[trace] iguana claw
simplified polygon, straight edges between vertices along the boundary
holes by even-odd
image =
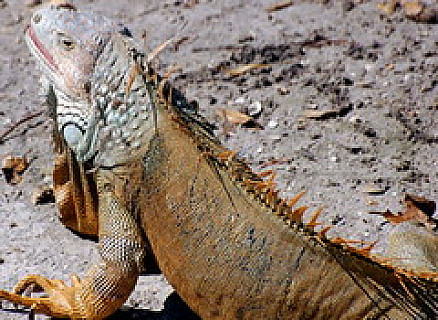
[[[70,287],[60,280],[53,280],[45,278],[39,275],[28,275],[16,284],[12,292],[5,291],[0,289],[0,300],[7,300],[15,304],[31,308],[35,313],[42,313],[56,317],[74,317],[75,295],[75,291],[79,290],[80,284],[79,279],[73,275],[71,279],[73,285]],[[32,292],[45,292],[45,297],[33,297],[22,295],[28,288]]]

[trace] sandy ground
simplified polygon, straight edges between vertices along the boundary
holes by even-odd
[[[176,41],[160,55],[160,69],[164,72],[178,66],[171,81],[190,98],[198,100],[201,110],[218,127],[217,134],[229,148],[236,150],[258,171],[271,169],[276,171],[276,180],[283,197],[290,197],[303,190],[308,190],[303,202],[312,208],[327,207],[320,221],[337,226],[328,235],[371,241],[384,238],[391,226],[384,218],[366,213],[370,211],[401,211],[400,200],[405,192],[438,201],[438,135],[437,116],[438,26],[408,20],[400,9],[391,15],[384,14],[374,1],[316,1],[299,2],[285,9],[269,13],[265,9],[278,1],[273,0],[129,1],[103,0],[75,1],[81,9],[94,11],[121,21],[131,29],[146,52],[174,36]],[[71,272],[81,275],[98,257],[94,242],[76,237],[58,222],[55,204],[31,205],[31,193],[38,188],[51,183],[51,165],[50,118],[42,114],[22,124],[0,141],[0,157],[26,155],[31,163],[20,184],[10,185],[0,173],[0,287],[9,289],[26,274],[35,273],[66,280]],[[23,32],[32,10],[24,1],[0,0],[0,134],[25,117],[45,109],[44,99],[39,94],[39,74],[24,44]],[[144,276],[127,304],[128,308],[113,319],[130,319],[189,318],[182,303],[175,295],[166,298],[172,290],[161,276]],[[237,126],[223,119],[221,110],[234,110],[253,116],[256,125]],[[4,302],[0,319],[27,319],[27,312],[15,310]],[[233,76],[227,71],[247,64],[264,64],[242,75]],[[319,111],[327,112],[325,117],[314,119],[308,115],[318,116]]]

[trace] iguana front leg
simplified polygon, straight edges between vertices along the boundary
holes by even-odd
[[[36,312],[56,317],[79,319],[102,319],[110,315],[124,303],[134,288],[143,264],[145,246],[143,238],[136,221],[126,204],[118,195],[116,189],[117,185],[120,181],[115,174],[109,171],[99,170],[97,174],[97,179],[99,199],[99,246],[101,258],[101,262],[90,269],[81,282],[76,276],[72,276],[72,286],[66,286],[61,280],[50,280],[37,275],[30,275],[19,282],[12,293],[0,289],[0,299],[8,300],[14,303],[30,307]],[[28,288],[35,292],[44,291],[47,296],[39,298],[28,297],[20,295]]]

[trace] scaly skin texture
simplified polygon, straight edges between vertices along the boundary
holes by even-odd
[[[435,318],[437,314],[438,275],[436,266],[437,238],[433,233],[419,232],[416,226],[393,237],[390,257],[370,256],[370,248],[356,249],[342,239],[326,239],[324,230],[315,233],[317,213],[310,223],[304,224],[300,218],[306,207],[296,207],[299,196],[289,201],[279,198],[272,181],[252,172],[248,166],[219,144],[210,127],[191,105],[151,69],[146,58],[135,49],[135,44],[125,28],[93,14],[76,11],[70,5],[51,5],[36,12],[27,33],[28,45],[39,62],[48,81],[48,99],[55,118],[54,138],[57,155],[54,171],[55,193],[63,222],[75,231],[98,236],[101,262],[90,270],[82,281],[73,275],[71,288],[62,282],[31,275],[20,282],[12,293],[0,289],[0,298],[31,307],[38,312],[60,317],[95,319],[105,318],[121,306],[133,289],[145,259],[156,259],[161,270],[183,299],[204,319],[384,319]],[[33,298],[20,295],[31,285],[49,295],[44,298]],[[397,250],[410,244],[415,250]]]

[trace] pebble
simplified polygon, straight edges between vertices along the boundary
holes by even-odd
[[[2,124],[5,126],[7,126],[11,124],[12,123],[12,119],[8,117],[6,117],[2,119]]]
[[[277,127],[278,127],[278,121],[271,119],[270,121],[269,119],[268,125],[267,123],[268,128],[273,129]]]
[[[365,184],[367,185],[363,186],[362,190],[364,193],[373,194],[380,195],[378,194],[383,194],[387,191],[386,190],[385,188],[382,188],[374,184],[370,183],[371,184]]]
[[[277,90],[280,95],[286,95],[290,93],[290,90],[288,88],[284,87],[278,87]]]
[[[349,119],[350,122],[353,123],[360,123],[362,122],[360,118],[356,116],[351,116]]]
[[[240,97],[238,98],[233,102],[236,104],[240,104],[240,105],[245,103],[246,99],[244,97]]]
[[[248,115],[252,117],[256,117],[260,115],[262,112],[262,105],[260,101],[256,101],[252,103],[248,106]]]

